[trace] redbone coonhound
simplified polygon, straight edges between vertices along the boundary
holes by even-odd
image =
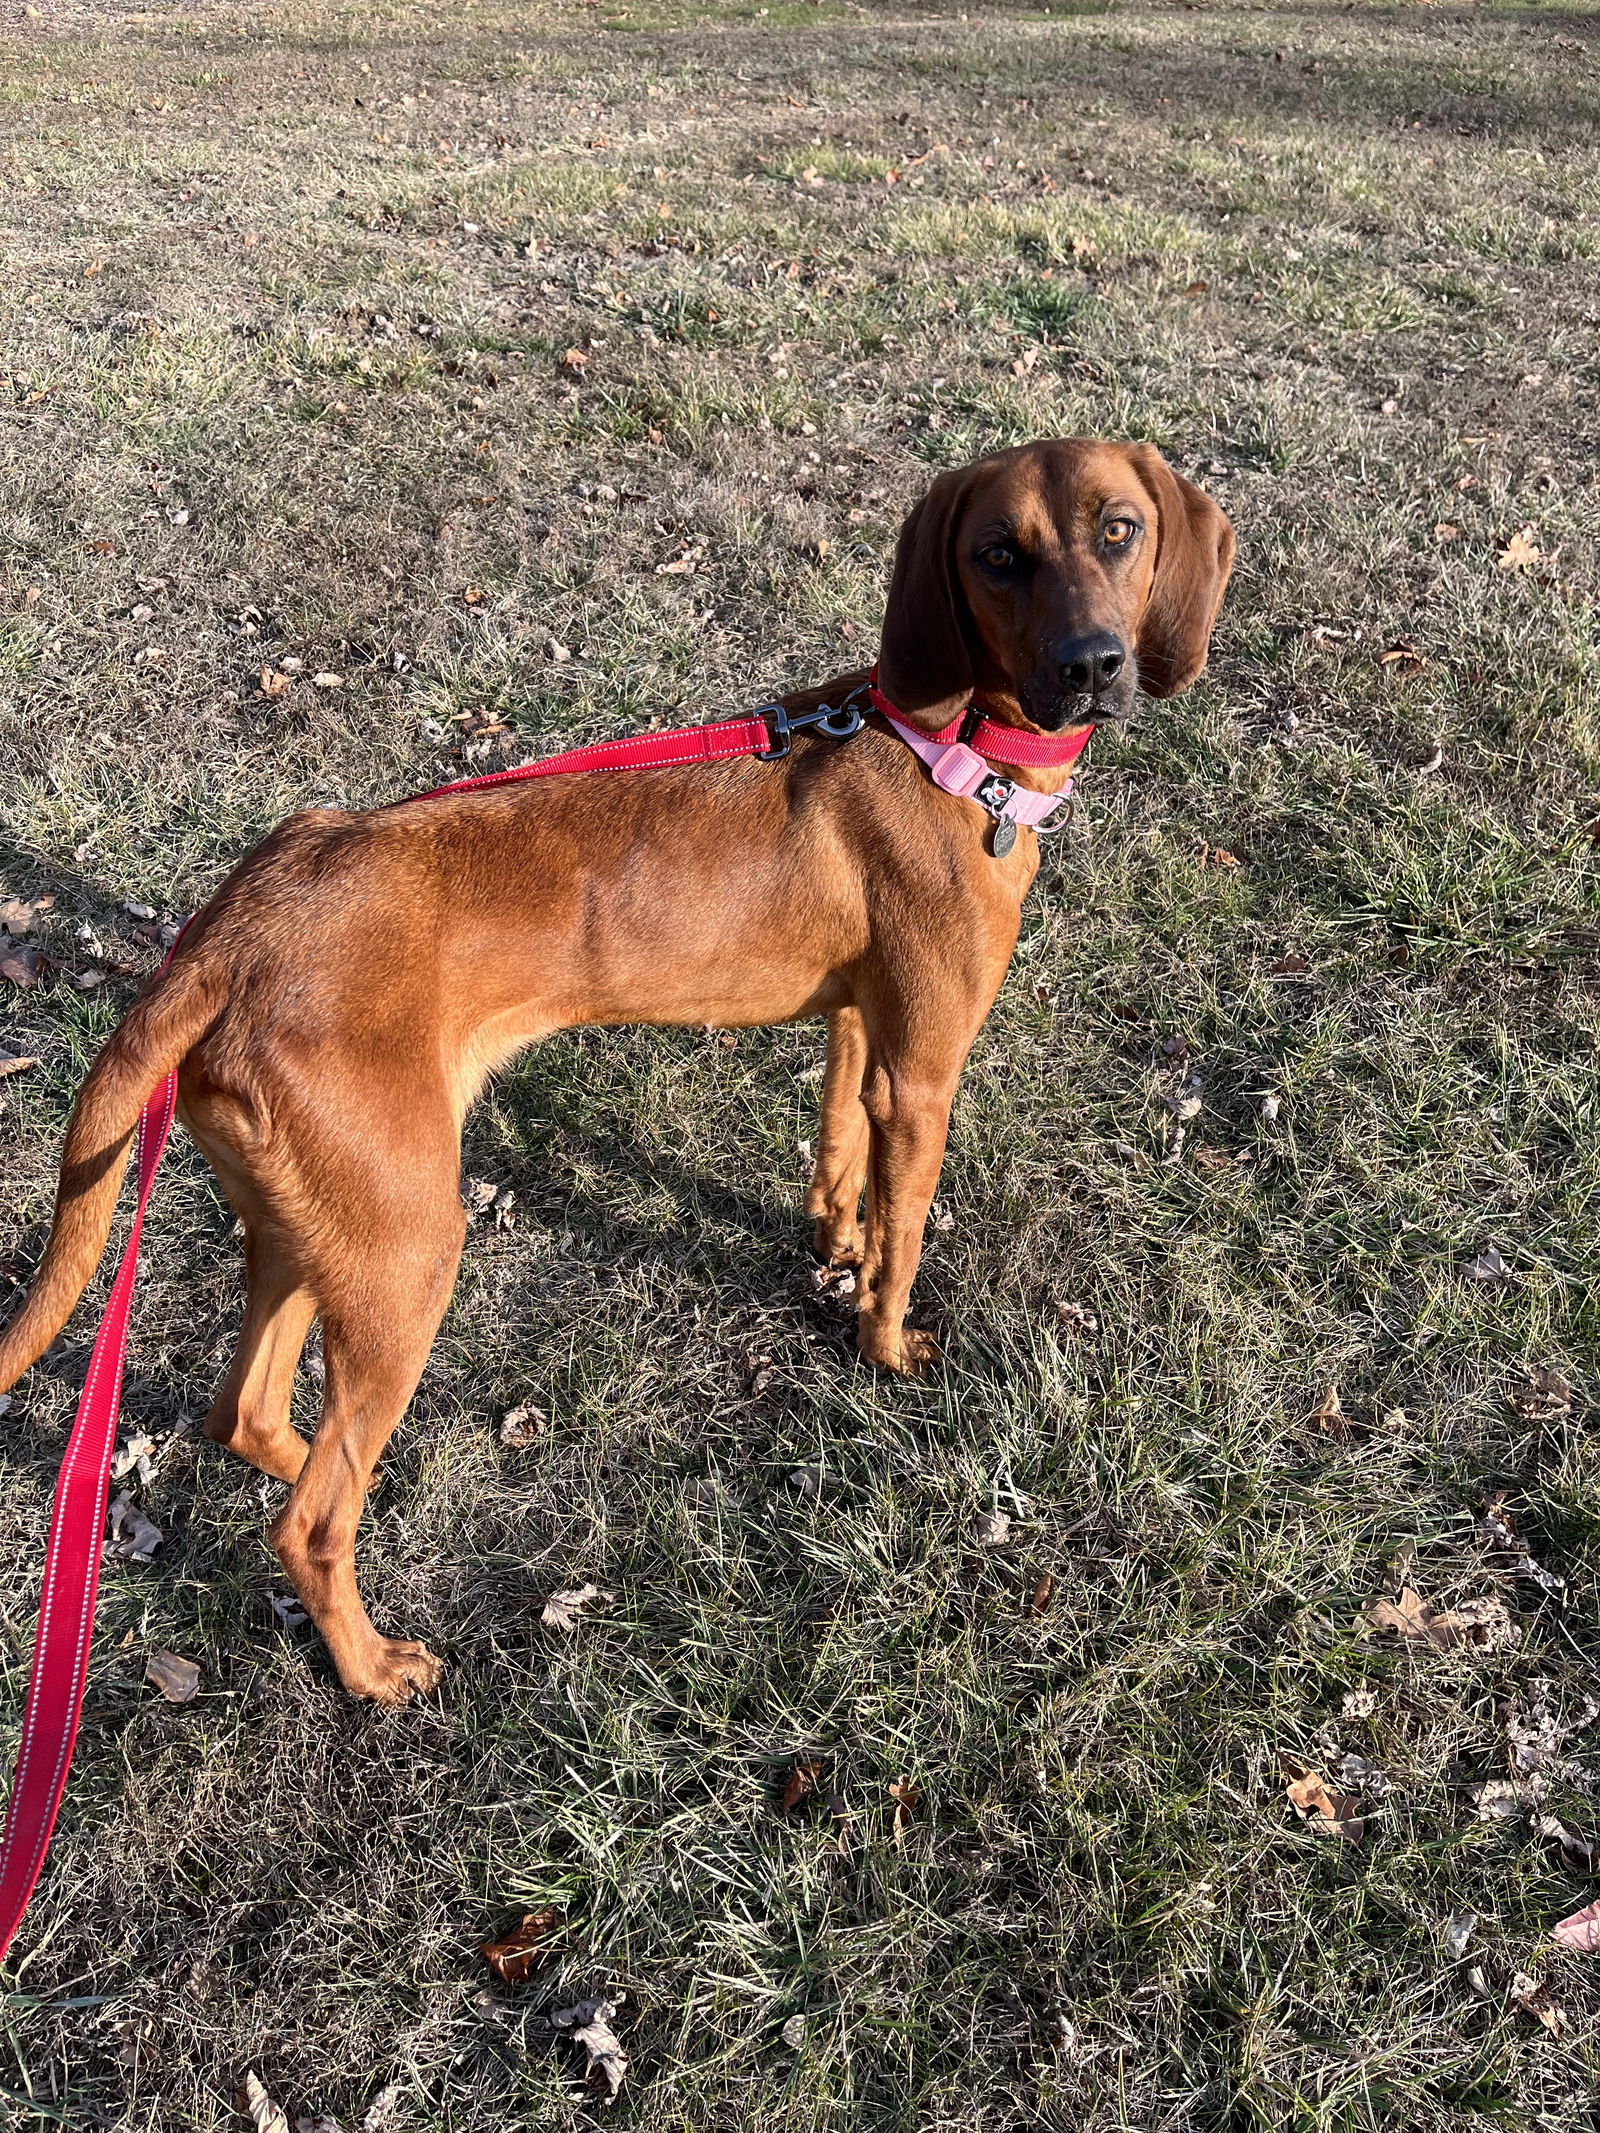
[[[466,1224],[459,1186],[462,1117],[490,1072],[547,1032],[597,1023],[758,1025],[826,1015],[828,1043],[815,1172],[805,1201],[822,1257],[859,1266],[859,1350],[879,1366],[913,1374],[934,1359],[933,1341],[903,1324],[960,1071],[1006,973],[1039,854],[1031,829],[997,857],[980,807],[936,787],[909,747],[878,717],[849,742],[799,734],[787,758],[525,782],[360,814],[320,808],[287,819],[232,872],[93,1064],[69,1122],[52,1230],[33,1289],[0,1344],[0,1390],[12,1384],[57,1334],[101,1257],[140,1105],[177,1064],[182,1118],[243,1224],[248,1295],[238,1347],[205,1431],[293,1489],[270,1537],[351,1693],[395,1703],[436,1682],[441,1666],[423,1644],[380,1637],[358,1597],[353,1544],[369,1476],[418,1381],[453,1287]],[[877,673],[882,693],[915,728],[938,732],[970,703],[996,723],[1050,734],[1126,714],[1135,687],[1170,696],[1200,674],[1235,547],[1223,512],[1147,446],[1060,439],[1017,448],[939,477],[904,526],[895,560]],[[308,1330],[321,1317],[326,1361],[322,1417],[310,1446],[290,1423],[291,1383]],[[782,699],[791,717],[866,684],[859,672]],[[1060,786],[1061,769],[1006,773],[1036,791]]]

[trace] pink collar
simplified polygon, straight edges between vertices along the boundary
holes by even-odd
[[[929,735],[910,725],[877,687],[875,667],[869,685],[873,705],[928,768],[937,787],[955,796],[974,799],[996,823],[993,850],[1002,857],[1015,840],[1014,824],[1023,824],[1042,834],[1063,827],[1070,809],[1071,779],[1055,793],[1034,793],[995,772],[987,758],[1025,767],[1060,767],[1074,762],[1086,747],[1093,730],[1089,725],[1060,736],[1035,735],[976,716],[971,706],[937,734]]]

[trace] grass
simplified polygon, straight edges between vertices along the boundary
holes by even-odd
[[[876,1380],[810,1294],[800,1213],[819,1033],[589,1032],[552,1041],[502,1077],[468,1126],[465,1171],[515,1193],[510,1226],[476,1225],[457,1300],[365,1523],[360,1557],[375,1618],[448,1655],[442,1696],[395,1717],[344,1700],[313,1637],[281,1623],[263,1528],[278,1492],[196,1436],[241,1303],[227,1210],[182,1144],[157,1195],[130,1370],[128,1424],[174,1439],[140,1499],[168,1536],[153,1566],[108,1565],[85,1728],[50,1871],[5,1973],[0,2121],[220,2129],[247,2066],[296,2114],[385,2127],[1277,2133],[1589,2126],[1600,1992],[1547,1929],[1596,1892],[1537,1828],[1539,1810],[1588,1832],[1600,1762],[1581,1724],[1525,1813],[1480,1819],[1473,1790],[1509,1773],[1508,1724],[1541,1696],[1576,1724],[1596,1683],[1595,1214],[1600,1177],[1600,748],[1592,264],[1600,237],[1600,49],[1591,8],[726,6],[42,4],[3,33],[6,550],[0,556],[0,874],[59,967],[0,1001],[4,1045],[43,1063],[3,1081],[8,1282],[36,1262],[73,1087],[158,951],[126,904],[180,917],[291,807],[377,800],[572,740],[725,709],[858,662],[874,641],[895,527],[934,469],[1031,435],[1089,431],[1153,438],[1233,512],[1242,560],[1204,684],[1100,739],[964,1088],[918,1300],[950,1360],[926,1386]],[[88,1303],[0,1420],[0,1748],[15,1741],[49,1490],[91,1334]],[[1407,1580],[1438,1604],[1501,1595],[1515,1645],[1419,1654],[1362,1634],[1367,1601]],[[633,2071],[608,2115],[547,2013],[609,1991]],[[1365,1840],[1320,1841],[1285,1804],[1285,1757],[1361,1795]],[[545,1903],[569,1920],[521,1986],[497,1984],[474,1944]],[[1497,1490],[1562,1592],[1511,1575],[1479,1523]],[[591,1579],[615,1597],[568,1639],[539,1626],[543,1596]],[[200,1662],[200,1698],[171,1708],[142,1679],[162,1647]],[[503,1449],[497,1425],[519,1403],[548,1418],[533,1448]],[[1516,2004],[1526,1973],[1566,2010],[1559,2036]],[[793,1764],[825,1765],[814,1800],[778,1810]],[[1572,1381],[1571,1409],[1528,1400],[1536,1365]],[[1202,1107],[1177,1146],[1169,1102],[1198,1074]],[[1005,1545],[976,1545],[974,1517],[1009,1514]],[[922,1794],[897,1833],[890,1784]],[[1312,1420],[1336,1384],[1349,1426]]]

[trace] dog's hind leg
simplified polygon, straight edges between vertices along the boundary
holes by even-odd
[[[314,1298],[269,1230],[260,1225],[245,1225],[247,1303],[234,1357],[205,1421],[204,1433],[265,1473],[292,1484],[298,1478],[310,1447],[289,1421],[294,1371],[317,1307]]]
[[[355,1579],[354,1546],[363,1500],[374,1467],[416,1387],[451,1294],[465,1229],[455,1162],[436,1176],[411,1175],[404,1195],[375,1181],[355,1227],[339,1238],[340,1260],[315,1275],[323,1327],[325,1378],[323,1415],[304,1468],[270,1535],[287,1572],[328,1646],[344,1687],[352,1693],[395,1705],[436,1683],[441,1665],[423,1644],[380,1637],[364,1609]]]
[[[828,1018],[828,1045],[820,1109],[816,1163],[805,1201],[805,1212],[814,1218],[814,1248],[819,1258],[832,1265],[856,1265],[861,1259],[863,1235],[858,1213],[867,1175],[870,1123],[861,1097],[868,1053],[864,1023],[860,1011],[852,1007],[835,1010]]]

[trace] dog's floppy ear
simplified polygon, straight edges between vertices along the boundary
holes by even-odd
[[[1206,663],[1211,633],[1234,560],[1235,538],[1230,522],[1219,506],[1195,485],[1173,471],[1153,446],[1141,444],[1130,449],[1139,476],[1158,506],[1158,543],[1155,573],[1148,601],[1137,627],[1137,662],[1140,687],[1151,696],[1166,698],[1180,692],[1198,678]]]
[[[910,515],[901,531],[889,590],[878,663],[878,682],[884,696],[898,709],[936,727],[947,724],[967,703],[974,681],[964,596],[960,586],[954,543],[970,482],[970,469],[942,473]]]

